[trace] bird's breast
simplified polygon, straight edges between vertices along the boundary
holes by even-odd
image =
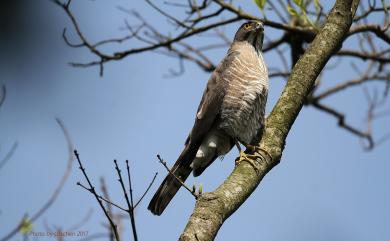
[[[224,78],[227,86],[221,110],[221,119],[220,128],[224,129],[229,135],[245,144],[249,144],[258,133],[260,128],[262,128],[264,120],[264,112],[268,89],[268,74],[265,64],[261,55],[260,56],[251,52],[249,53],[240,53],[231,63],[227,68]]]

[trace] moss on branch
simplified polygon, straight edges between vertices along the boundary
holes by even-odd
[[[306,51],[298,61],[292,71],[289,79],[280,98],[267,119],[265,131],[256,151],[264,158],[256,160],[258,171],[256,172],[252,166],[246,162],[241,162],[233,171],[223,184],[218,187],[215,191],[203,194],[197,201],[195,208],[183,232],[180,237],[181,241],[198,240],[202,241],[209,240],[213,240],[225,220],[237,210],[256,188],[267,173],[280,162],[287,135],[300,111],[306,98],[309,94],[313,87],[316,79],[329,59],[340,47],[352,23],[353,16],[356,10],[359,1],[355,0],[337,0],[329,15],[326,23],[317,35]]]

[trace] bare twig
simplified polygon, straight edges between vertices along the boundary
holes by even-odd
[[[150,51],[179,59],[178,70],[169,69],[171,76],[177,76],[184,72],[184,60],[193,62],[205,71],[209,72],[215,70],[215,65],[206,55],[204,51],[224,46],[231,42],[219,28],[231,23],[246,19],[253,19],[260,20],[257,16],[252,15],[235,6],[232,2],[219,0],[206,0],[199,3],[192,1],[188,1],[179,5],[188,9],[187,16],[184,20],[166,11],[151,0],[146,0],[147,4],[157,11],[177,28],[183,30],[177,34],[173,35],[162,33],[151,24],[139,13],[134,10],[128,10],[121,8],[119,9],[137,19],[141,24],[130,26],[126,21],[126,27],[131,32],[128,36],[100,41],[94,44],[90,43],[82,33],[74,15],[69,9],[70,1],[65,4],[57,0],[52,0],[64,9],[71,21],[80,40],[79,44],[72,43],[64,36],[65,42],[74,47],[86,47],[99,59],[86,63],[70,63],[76,67],[86,67],[99,65],[102,74],[104,63],[114,60],[119,60],[134,54]],[[274,50],[279,55],[284,66],[284,71],[278,70],[270,73],[270,77],[288,77],[289,71],[288,62],[285,58],[284,53],[278,47],[287,42],[291,53],[295,51],[292,66],[306,50],[306,44],[313,40],[319,30],[309,25],[294,22],[287,10],[286,4],[282,1],[278,1],[279,7],[270,2],[271,7],[281,19],[281,23],[267,19],[260,19],[268,27],[284,31],[281,37],[273,40],[268,40],[262,52]],[[388,50],[382,51],[381,47],[376,46],[375,42],[378,38],[390,44],[390,38],[387,31],[389,26],[387,19],[389,14],[385,13],[385,20],[383,25],[368,23],[367,17],[372,13],[385,10],[370,4],[367,10],[361,5],[362,13],[353,20],[360,23],[351,28],[343,41],[349,37],[356,36],[359,40],[360,50],[350,49],[339,49],[333,54],[342,57],[351,57],[355,59],[367,60],[379,63],[378,72],[382,72],[385,64],[389,63]],[[133,39],[146,45],[140,47],[132,48],[107,54],[100,51],[95,47],[108,43],[119,43]],[[195,36],[203,36],[208,30],[215,30],[216,36],[223,40],[227,44],[212,44],[204,46],[196,46],[183,41]],[[372,74],[352,81],[348,81],[333,88],[319,96],[310,98],[321,98],[354,85],[368,81]],[[308,9],[307,13],[320,19],[326,15],[320,5],[319,11],[312,12]],[[375,76],[382,80],[387,78],[387,73]],[[216,19],[226,13],[231,15],[226,19]],[[283,16],[290,17],[289,22]],[[321,83],[318,79],[316,87]],[[369,52],[364,48],[369,46]],[[282,8],[285,12],[278,12]],[[294,50],[300,50],[299,54]],[[376,38],[369,32],[375,34]]]
[[[5,85],[3,85],[1,86],[0,95],[0,108],[4,102],[6,95],[6,89]]]
[[[347,37],[349,37],[358,33],[366,32],[370,32],[375,34],[376,36],[384,41],[389,44],[390,44],[390,37],[386,32],[389,26],[389,23],[387,23],[387,26],[386,26],[382,29],[380,25],[370,24],[361,25],[351,28],[351,29],[347,35]]]
[[[367,76],[369,75],[364,75],[356,79],[343,82],[343,83],[336,85],[321,93],[315,96],[314,99],[318,99],[316,100],[322,99],[350,87],[364,83],[368,81],[385,81],[390,82],[390,74],[387,74],[387,76],[377,75],[379,74],[373,74],[375,75]]]
[[[0,162],[0,171],[4,166],[11,158],[15,152],[18,146],[18,142],[17,141],[15,142],[14,143],[11,148],[8,152]]]
[[[195,199],[198,199],[199,196],[196,192],[195,194],[195,190],[192,190],[179,178],[170,170],[166,163],[161,157],[158,153],[157,156],[157,157],[160,163],[163,165],[170,175],[172,175],[179,183],[195,197]]]
[[[268,1],[270,2],[266,2],[269,4],[276,14],[280,19],[283,23],[287,23],[288,22],[287,20],[279,10],[276,6],[277,5],[274,5],[272,1]],[[288,14],[287,12],[287,16],[289,16]],[[282,8],[284,7],[282,6],[281,6]]]
[[[290,72],[274,72],[269,74],[269,78],[281,77],[288,78],[290,74]]]
[[[77,223],[68,228],[68,230],[73,231],[81,229],[90,219],[91,218],[93,213],[93,209],[89,209],[87,213],[85,214],[84,218]]]
[[[114,206],[123,211],[127,212],[128,210],[115,203],[108,198],[102,196],[96,193],[97,197],[108,204]],[[93,194],[94,194],[92,189],[87,187],[81,183],[79,182],[76,183],[76,184],[87,191]],[[108,215],[110,213],[107,211]],[[108,210],[108,208],[106,209]]]
[[[129,186],[129,190],[131,205],[131,209],[129,209],[130,214],[131,213],[130,217],[133,233],[134,240],[136,240],[138,239],[136,231],[135,221],[134,214],[134,207],[133,192],[131,178],[131,174],[129,165],[129,161],[127,159],[126,162],[126,166],[128,178]]]
[[[114,235],[116,240],[120,240],[118,229],[118,225],[114,221],[114,215],[111,209],[111,205],[121,210],[126,212],[130,218],[134,241],[138,240],[135,223],[134,210],[137,205],[141,202],[143,198],[149,190],[154,181],[156,177],[157,173],[155,175],[153,179],[146,190],[141,197],[138,202],[134,205],[133,193],[131,177],[130,168],[128,161],[126,161],[126,166],[129,184],[130,199],[127,192],[125,186],[122,176],[121,171],[116,160],[114,160],[115,166],[118,176],[118,181],[119,181],[127,204],[128,208],[124,208],[110,200],[108,192],[103,178],[100,179],[103,193],[104,197],[98,194],[95,189],[86,173],[85,169],[82,164],[78,154],[76,150],[74,151],[80,167],[89,186],[87,187],[79,182],[76,183],[81,187],[94,195],[109,222],[110,232],[109,236],[111,240]],[[103,204],[102,201],[108,204],[106,208]]]
[[[114,160],[115,166],[118,176],[119,179],[117,180],[120,182],[125,199],[128,207],[128,211],[127,211],[130,217],[131,222],[131,226],[134,240],[136,241],[138,240],[135,223],[133,208],[132,202],[130,202],[129,197],[126,190],[124,183],[122,178],[121,171],[119,168],[116,160]],[[130,181],[130,177],[129,175],[129,179]]]
[[[72,155],[73,145],[70,136],[66,128],[62,122],[59,118],[56,118],[56,122],[60,127],[65,137],[67,143],[68,155],[67,165],[64,173],[57,186],[50,197],[37,212],[33,215],[31,217],[28,221],[33,222],[35,221],[43,215],[52,205],[54,203],[61,192],[70,174],[72,166],[73,160],[73,153]],[[0,241],[5,241],[11,239],[14,235],[18,233],[24,222],[20,222],[15,228],[13,228],[10,232],[0,239]]]
[[[136,203],[134,206],[134,210],[135,209],[145,196],[148,192],[153,184],[158,174],[157,172],[156,172],[152,180],[149,184],[147,188],[141,197]]]
[[[101,44],[108,42],[113,42],[113,39],[104,41],[99,41],[96,45],[89,42],[82,32],[76,19],[69,7],[70,2],[67,4],[62,3],[58,0],[51,0],[59,6],[62,7],[70,19],[72,23],[81,42],[80,44],[72,44],[67,38],[64,30],[64,39],[67,44],[72,47],[81,47],[83,46],[87,48],[100,59],[85,63],[69,63],[74,67],[88,67],[97,65],[100,66],[100,75],[104,74],[103,73],[103,69],[104,65],[107,61],[123,59],[129,55],[140,53],[147,51],[151,51],[163,47],[170,48],[173,44],[190,37],[203,32],[207,31],[216,27],[231,23],[240,20],[240,18],[236,17],[225,20],[223,20],[200,27],[195,28],[194,25],[197,23],[193,23],[190,28],[186,28],[186,30],[181,33],[173,38],[168,38],[160,42],[154,44],[150,43],[148,46],[136,48],[131,49],[113,53],[114,54],[106,54],[100,51],[96,47]],[[130,36],[140,39],[139,35],[136,33]],[[118,42],[118,39],[114,40]]]
[[[311,104],[318,109],[323,111],[329,114],[334,117],[338,120],[338,126],[342,128],[357,136],[367,140],[368,144],[365,148],[369,150],[373,148],[374,146],[374,142],[371,133],[367,131],[361,131],[347,123],[346,123],[345,119],[345,115],[341,113],[330,107],[320,103],[317,101],[312,101]]]
[[[355,16],[355,17],[353,21],[356,22],[357,22],[363,19],[366,19],[368,15],[369,15],[376,12],[385,12],[385,9],[383,8],[376,8],[372,6],[370,6],[369,9],[360,15],[359,16]]]
[[[264,25],[277,29],[304,35],[305,36],[309,36],[312,38],[314,38],[316,31],[312,29],[299,27],[297,26],[292,26],[287,24],[283,24],[265,19],[260,19],[254,16],[244,12],[240,9],[235,7],[231,4],[227,2],[220,0],[214,0],[214,2],[221,6],[223,8],[233,13],[242,19],[255,20],[261,20],[264,24]]]
[[[341,50],[336,54],[339,56],[346,56],[359,58],[363,60],[372,60],[376,61],[380,63],[390,63],[390,58],[388,57],[383,57],[379,54],[372,54],[364,53],[352,50]]]
[[[100,58],[100,61],[98,61],[98,65],[100,66],[100,75],[104,74],[103,73],[103,65],[109,57],[109,56],[98,50],[95,45],[91,44],[84,35],[80,28],[78,23],[75,17],[71,11],[70,8],[71,0],[70,0],[66,3],[63,3],[59,0],[52,0],[52,1],[63,9],[70,19],[77,34],[82,43],[78,44],[70,44],[70,42],[66,37],[66,30],[64,29],[63,33],[63,37],[65,42],[72,47],[79,47],[84,46],[88,48],[91,52]],[[70,64],[78,68],[79,64],[77,63],[72,63]]]
[[[91,217],[93,213],[93,211],[94,210],[90,209],[81,220],[77,223],[68,228],[65,229],[68,231],[75,231],[79,230],[88,222]],[[49,226],[48,222],[45,218],[43,222],[45,228],[47,232],[53,232],[53,229],[58,230],[56,231],[65,230],[60,227],[56,225],[52,225],[53,227],[53,228]],[[59,236],[58,235],[57,239],[62,238],[64,238]]]
[[[268,42],[268,43],[263,49],[263,51],[264,53],[269,51],[273,49],[278,47],[279,46],[283,43],[287,42],[288,36],[288,34],[284,34],[283,36],[276,40]]]
[[[95,190],[95,188],[92,184],[87,174],[86,173],[85,169],[83,166],[78,154],[77,150],[74,150],[74,153],[79,164],[79,167],[88,183],[89,187],[90,188],[87,188],[80,183],[77,184],[81,186],[92,193],[99,204],[111,226],[114,231],[115,237],[117,241],[120,241],[120,238],[118,233],[117,226],[109,215],[107,211],[102,202],[102,197],[97,194]]]
[[[102,176],[100,179],[101,188],[104,198],[109,200],[110,198],[107,187],[105,181],[105,180]],[[109,226],[107,226],[108,231],[109,235],[109,239],[110,241],[114,241],[115,235],[112,228]],[[107,203],[107,211],[110,217],[114,217],[112,210],[112,205],[111,203]]]
[[[171,20],[179,26],[187,29],[191,29],[193,27],[188,26],[181,21],[177,19],[173,16],[164,11],[156,5],[151,1],[149,0],[145,0],[150,6],[161,14],[166,17],[170,20]]]

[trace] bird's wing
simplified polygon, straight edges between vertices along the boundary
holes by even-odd
[[[206,88],[203,94],[202,99],[199,105],[196,116],[194,125],[190,134],[186,141],[186,145],[190,144],[191,145],[197,146],[197,150],[204,137],[208,133],[217,117],[220,113],[223,100],[225,94],[226,86],[223,85],[228,84],[224,78],[229,65],[232,61],[239,53],[237,52],[229,52],[228,54],[218,66],[212,74],[209,80]]]
[[[175,176],[168,174],[153,197],[148,206],[148,208],[153,214],[160,215],[165,209],[171,200],[180,188],[181,184],[177,181],[175,177],[179,178],[184,182],[190,174],[192,170],[190,166],[204,137],[208,132],[210,130],[220,111],[224,95],[223,77],[228,65],[236,55],[234,52],[228,54],[225,58],[212,74],[208,82],[206,90],[205,90],[200,104],[197,113],[194,126],[186,142],[184,149],[172,168],[171,171]]]

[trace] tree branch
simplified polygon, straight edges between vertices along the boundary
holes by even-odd
[[[370,24],[363,25],[357,26],[351,29],[348,34],[347,37],[349,37],[355,34],[361,33],[364,32],[369,32],[374,33],[377,37],[381,39],[387,43],[390,44],[390,36],[385,32],[388,30],[390,23],[387,23],[387,26],[386,26],[382,29],[380,25]]]
[[[67,161],[67,165],[64,173],[57,186],[49,198],[42,206],[33,216],[27,220],[32,223],[42,216],[52,205],[56,200],[61,192],[70,174],[72,168],[73,158],[72,149],[73,151],[73,144],[71,140],[70,136],[65,126],[59,118],[56,118],[56,121],[64,135],[67,145],[68,157]],[[10,232],[0,239],[0,241],[6,241],[10,239],[19,232],[23,225],[23,220],[28,217],[24,217],[20,223],[14,228]]]
[[[78,162],[80,170],[81,170],[89,186],[89,188],[87,188],[79,183],[77,184],[83,187],[87,190],[93,194],[97,202],[98,202],[110,225],[113,230],[115,237],[117,241],[120,241],[120,237],[118,233],[117,225],[115,224],[113,220],[110,216],[102,201],[102,197],[97,194],[95,188],[92,184],[83,166],[78,153],[77,150],[74,150],[74,153]]]
[[[6,95],[6,89],[5,85],[3,85],[1,86],[0,95],[0,108],[4,102]]]
[[[134,215],[133,208],[133,199],[131,195],[131,202],[130,200],[125,187],[124,184],[123,179],[121,174],[121,170],[119,168],[116,160],[114,160],[115,166],[118,176],[119,179],[117,180],[120,182],[125,199],[128,207],[128,212],[131,222],[131,227],[133,235],[134,240],[137,241],[138,239],[137,233],[136,230]],[[131,182],[130,177],[129,175],[129,180],[130,184],[128,185],[131,185]],[[131,194],[132,196],[132,191]]]
[[[339,127],[344,129],[359,137],[367,140],[369,145],[365,148],[368,150],[373,148],[374,146],[374,142],[370,131],[362,131],[352,126],[345,121],[345,115],[330,107],[320,103],[318,101],[314,101],[310,103],[318,109],[327,113],[336,118],[338,122]]]
[[[237,16],[242,19],[255,20],[260,20],[265,24],[263,25],[269,26],[276,29],[283,30],[294,33],[301,34],[305,36],[310,36],[310,38],[313,38],[317,32],[313,29],[308,28],[304,28],[297,26],[292,26],[287,24],[283,24],[265,19],[260,19],[257,17],[250,14],[244,12],[240,9],[235,7],[231,4],[227,2],[220,0],[214,0],[215,4],[216,3],[225,9],[233,13]]]
[[[351,50],[340,50],[337,54],[337,56],[346,56],[359,58],[364,61],[368,60],[372,60],[376,61],[380,63],[390,63],[390,57],[382,57],[381,55],[372,53],[365,53],[357,51]]]
[[[368,81],[386,81],[390,83],[390,75],[389,73],[386,75],[378,75],[380,74],[368,75],[366,74],[356,79],[351,80],[343,82],[328,89],[319,94],[318,94],[312,99],[317,100],[322,99],[346,89],[352,86],[359,85]]]
[[[258,171],[256,172],[252,166],[246,162],[241,162],[233,171],[226,181],[213,192],[204,194],[198,199],[194,210],[180,238],[181,241],[198,240],[213,240],[225,220],[236,211],[255,189],[263,178],[273,167],[279,163],[288,133],[302,107],[305,100],[313,88],[316,79],[333,53],[335,52],[343,40],[351,25],[353,16],[356,10],[358,1],[348,0],[337,0],[329,15],[327,23],[323,27],[304,54],[298,61],[293,69],[285,88],[281,96],[266,122],[266,126],[264,134],[261,141],[255,151],[262,157],[255,160]]]
[[[11,148],[7,153],[1,161],[0,159],[0,171],[3,168],[6,163],[10,160],[18,146],[18,142],[16,141],[15,141]]]

